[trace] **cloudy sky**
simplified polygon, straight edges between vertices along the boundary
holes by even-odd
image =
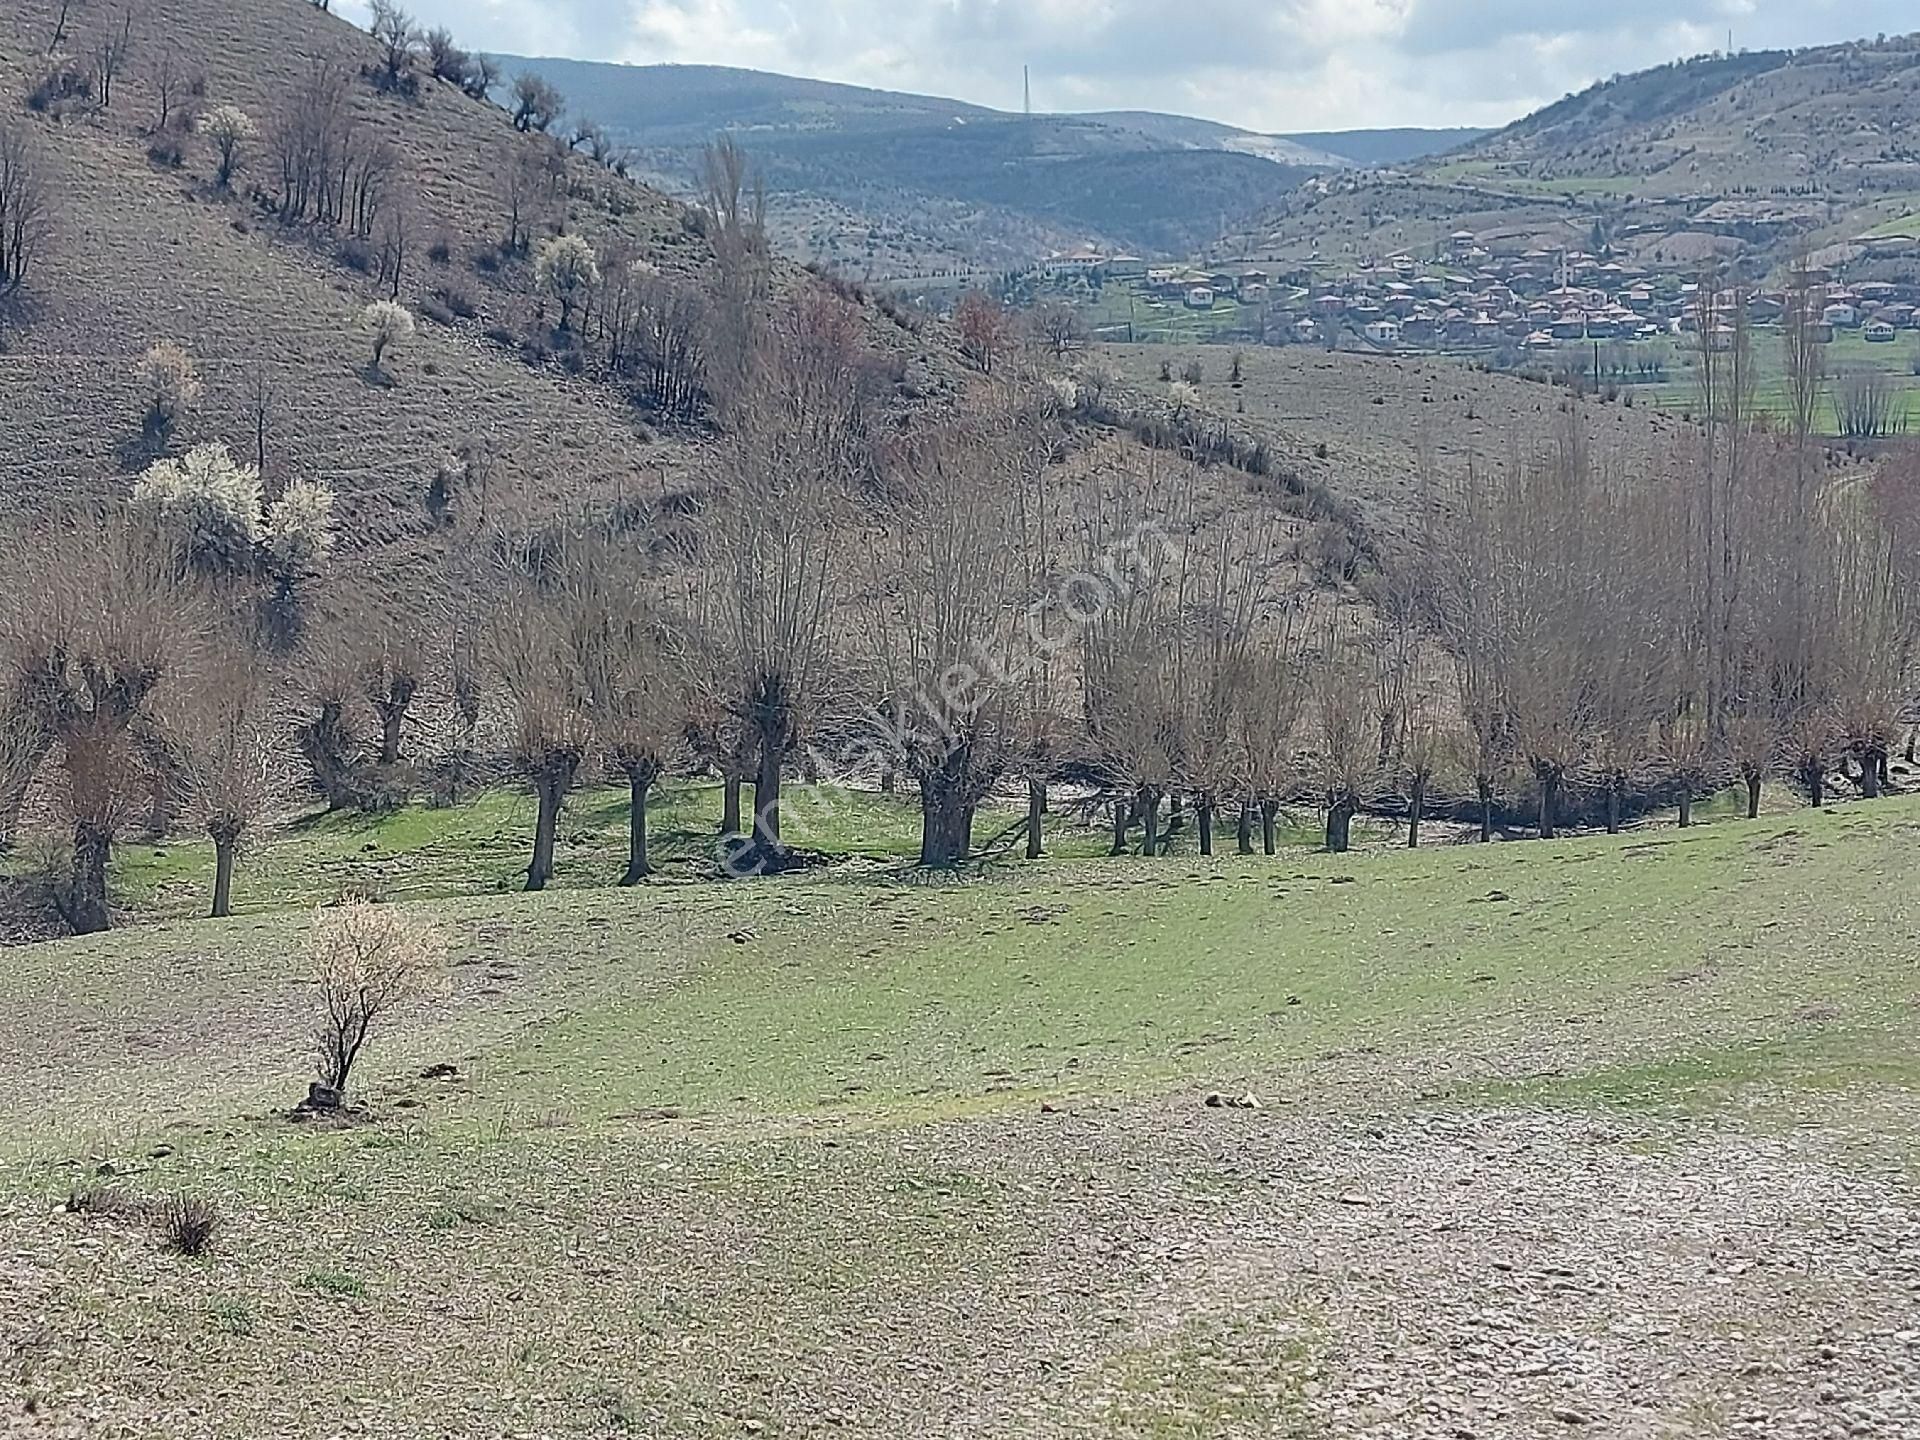
[[[1022,63],[1033,68],[1036,109],[1138,108],[1188,113],[1270,132],[1410,125],[1497,125],[1605,76],[1724,46],[1755,48],[1806,45],[1920,28],[1915,0],[408,0],[422,20],[447,25],[469,46],[496,51],[639,63],[678,62],[735,65],[1018,108]],[[338,0],[348,17],[364,15],[364,0]]]

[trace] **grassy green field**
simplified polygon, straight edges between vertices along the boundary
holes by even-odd
[[[1092,858],[1100,836],[1062,827],[1054,860],[929,881],[891,863],[912,834],[901,800],[818,796],[819,838],[875,858],[771,881],[611,887],[619,819],[606,795],[580,804],[557,891],[507,894],[524,807],[509,795],[367,823],[313,822],[260,848],[241,877],[251,912],[227,923],[156,917],[108,936],[11,950],[0,977],[0,1374],[51,1421],[131,1435],[1389,1435],[1381,1377],[1483,1435],[1532,1435],[1523,1418],[1567,1409],[1609,1432],[1720,1434],[1727,1377],[1802,1348],[1810,1314],[1852,1327],[1843,1386],[1898,1422],[1914,1355],[1896,1318],[1920,1281],[1916,908],[1909,895],[1920,802],[1900,800],[1620,837],[1325,856],[1298,845],[1276,858]],[[411,898],[447,937],[452,988],[374,1036],[357,1124],[314,1127],[286,1118],[308,1075],[307,907],[349,881]],[[189,846],[127,856],[119,894],[150,917],[185,916],[205,858]],[[167,1255],[139,1203],[180,1192],[206,1196],[223,1218],[205,1257]],[[1796,1361],[1739,1383],[1739,1411],[1853,1413],[1816,1400]],[[695,787],[665,805],[692,858],[712,795]],[[1495,1350],[1448,1348],[1490,1306],[1507,1316]],[[65,1214],[71,1191],[121,1189],[115,1213]],[[1786,1243],[1807,1269],[1766,1263]],[[1260,1108],[1203,1105],[1213,1091]]]
[[[1106,285],[1083,311],[1087,329],[1103,340],[1126,343],[1130,326],[1134,344],[1186,344],[1206,342],[1238,331],[1259,328],[1262,307],[1242,305],[1230,298],[1218,298],[1210,310],[1193,310],[1180,303],[1158,299],[1117,280]]]
[[[1826,434],[1838,433],[1838,421],[1831,399],[1836,378],[1849,371],[1876,370],[1889,375],[1897,392],[1895,412],[1904,434],[1920,429],[1920,376],[1914,372],[1920,361],[1920,333],[1903,331],[1893,343],[1869,343],[1861,332],[1840,331],[1831,345],[1823,347],[1828,376],[1827,397],[1822,403],[1818,423]],[[1699,393],[1689,356],[1677,341],[1657,341],[1666,363],[1664,380],[1626,385],[1641,403],[1651,403],[1662,409],[1684,413],[1698,408]],[[1761,410],[1777,419],[1785,418],[1788,408],[1784,355],[1777,332],[1760,331],[1755,334],[1755,401]],[[1583,342],[1560,347],[1567,356],[1590,364],[1593,345]],[[1629,357],[1637,347],[1626,346]]]

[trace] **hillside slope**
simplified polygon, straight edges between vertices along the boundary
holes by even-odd
[[[302,475],[337,489],[347,551],[392,572],[436,555],[438,523],[427,502],[437,469],[470,444],[492,453],[489,517],[513,523],[697,484],[714,441],[708,426],[657,422],[595,364],[549,348],[555,317],[533,289],[525,260],[501,256],[515,171],[523,157],[555,156],[554,142],[516,133],[506,113],[431,81],[412,99],[378,90],[361,71],[377,58],[368,36],[291,0],[166,0],[146,15],[155,50],[121,77],[110,108],[75,108],[59,118],[18,112],[63,197],[54,238],[0,331],[9,424],[0,433],[0,480],[10,498],[30,504],[82,487],[123,494],[154,453],[135,367],[151,344],[178,342],[196,355],[206,390],[165,443],[171,451],[212,439],[252,456],[259,380],[271,391],[263,437],[270,487]],[[283,224],[265,201],[278,184],[265,139],[245,147],[231,194],[216,187],[211,146],[190,135],[179,167],[152,158],[159,36],[178,39],[182,69],[205,70],[205,104],[244,106],[265,133],[323,60],[348,69],[351,110],[394,149],[394,189],[411,197],[412,243],[400,298],[423,313],[419,333],[374,373],[358,316],[384,288],[333,229]],[[690,280],[708,267],[711,249],[685,207],[572,156],[565,162],[562,202],[540,222],[588,236],[600,249]],[[1312,435],[1282,425],[1259,433],[1274,468],[1354,503],[1353,516],[1372,533],[1399,527],[1416,460],[1399,449],[1351,464],[1339,430],[1377,432],[1377,414],[1343,407]],[[940,321],[888,313],[849,290],[896,423],[942,412],[977,378],[961,364]],[[17,96],[43,73],[58,0],[29,0],[0,16],[0,88]],[[1276,494],[1269,477],[1220,467],[1211,481],[1225,517],[1279,504],[1302,539],[1316,502]],[[1133,443],[1084,417],[1081,474],[1136,467]],[[1310,368],[1278,366],[1270,392],[1282,415],[1307,405],[1303,392],[1347,385]],[[1545,391],[1492,379],[1480,413],[1539,409]],[[1167,401],[1146,371],[1122,386],[1133,419],[1164,413]],[[1192,150],[1171,157],[1203,177],[1209,165],[1266,161]],[[1096,186],[1104,159],[1060,163]],[[787,290],[820,284],[791,266],[780,271]],[[1663,450],[1648,417],[1618,418]],[[1124,200],[1116,177],[1107,203]]]
[[[1695,258],[1716,250],[1742,256],[1756,273],[1776,268],[1795,251],[1838,246],[1837,259],[1856,238],[1920,210],[1920,153],[1911,138],[1920,119],[1920,34],[1804,50],[1708,56],[1602,82],[1459,149],[1387,173],[1337,179],[1287,199],[1233,244],[1281,257],[1327,256],[1427,252],[1456,229],[1527,244],[1546,234],[1588,237],[1597,226],[1629,254]]]
[[[59,203],[43,258],[0,322],[0,375],[8,400],[0,468],[9,496],[34,500],[85,485],[122,489],[157,450],[144,428],[137,360],[156,341],[184,345],[196,358],[205,391],[167,440],[171,450],[214,439],[253,454],[258,380],[270,390],[264,445],[270,485],[300,474],[336,487],[350,547],[412,553],[433,531],[423,498],[437,467],[473,444],[492,455],[495,512],[533,514],[678,486],[706,443],[698,429],[661,428],[589,365],[576,375],[543,347],[553,325],[532,288],[527,261],[502,252],[517,175],[528,162],[557,166],[553,142],[518,134],[505,113],[430,78],[413,98],[380,91],[364,73],[376,60],[371,39],[339,19],[292,0],[166,0],[136,13],[132,55],[105,108],[74,106],[55,116],[15,108],[46,70],[57,0],[21,0],[0,10],[0,94],[46,166]],[[270,154],[272,131],[320,66],[347,75],[346,99],[364,137],[380,136],[391,159],[386,205],[411,216],[399,298],[422,314],[418,334],[374,374],[358,320],[363,307],[389,289],[350,227],[283,224],[266,203],[279,178]],[[684,206],[572,157],[522,209],[546,230],[562,225],[674,278],[701,275],[710,251]],[[215,186],[213,149],[201,135],[154,136],[163,64],[196,80],[206,106],[239,105],[262,135],[244,145],[231,193]],[[867,344],[892,355],[923,390],[938,390],[953,362],[869,310]],[[79,11],[68,45],[84,54],[108,17]],[[161,143],[180,145],[177,169]]]

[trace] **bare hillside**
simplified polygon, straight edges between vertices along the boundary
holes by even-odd
[[[0,93],[48,172],[56,200],[51,235],[0,325],[0,368],[9,404],[0,470],[14,492],[41,496],[77,486],[119,484],[154,454],[134,370],[153,343],[179,343],[194,355],[205,390],[167,442],[172,448],[214,438],[253,453],[258,376],[271,388],[265,447],[271,481],[299,474],[330,481],[340,493],[351,537],[363,544],[403,542],[428,528],[422,497],[437,466],[471,442],[494,457],[493,504],[515,498],[531,510],[673,485],[703,444],[698,426],[659,426],[617,386],[542,350],[538,337],[552,328],[522,258],[502,254],[518,198],[522,224],[543,234],[566,229],[670,277],[697,277],[710,251],[686,207],[613,175],[542,136],[517,133],[509,114],[423,73],[413,95],[378,86],[375,42],[341,20],[295,0],[162,0],[136,9],[110,103],[23,105],[65,55],[91,56],[123,23],[118,8],[78,6],[57,48],[58,0],[26,0],[0,9]],[[398,298],[420,315],[419,332],[374,373],[358,317],[392,287],[380,278],[385,219],[356,239],[351,225],[291,224],[276,213],[275,129],[326,67],[342,78],[362,146],[387,158],[381,215],[408,214]],[[260,132],[243,143],[230,190],[216,185],[217,153],[207,136],[178,126],[182,106],[205,111],[237,105]],[[945,362],[893,322],[867,310],[867,342],[921,389],[938,389]],[[546,165],[549,194],[522,197],[523,172]],[[159,130],[164,80],[174,123]]]

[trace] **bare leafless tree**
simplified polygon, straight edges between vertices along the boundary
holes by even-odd
[[[771,271],[771,250],[766,229],[766,200],[763,185],[744,152],[729,134],[708,145],[701,162],[701,214],[713,254],[715,307],[708,378],[717,386],[724,411],[729,411],[752,389],[751,367],[767,348],[764,331]]]
[[[276,172],[278,209],[284,220],[334,223],[346,218],[346,194],[359,138],[351,107],[349,78],[337,64],[317,61],[290,95],[270,128],[268,146]]]
[[[725,491],[711,517],[705,540],[710,557],[703,608],[719,648],[718,679],[728,704],[754,736],[757,755],[755,850],[769,866],[782,863],[781,786],[789,754],[800,744],[817,704],[830,650],[829,593],[845,540],[846,501],[871,470],[871,404],[852,317],[835,301],[817,297],[776,317],[769,326],[722,462]]]
[[[358,665],[361,692],[377,721],[380,736],[376,762],[385,768],[399,764],[402,758],[406,721],[426,678],[427,662],[420,632],[412,617],[397,611],[366,619],[359,628]]]
[[[1350,848],[1352,821],[1377,793],[1382,779],[1379,749],[1378,712],[1373,702],[1370,681],[1374,663],[1369,651],[1378,645],[1382,637],[1361,635],[1351,623],[1336,621],[1327,627],[1312,671],[1308,711],[1308,736],[1313,784],[1326,809],[1325,844],[1329,853],[1344,853]]]
[[[552,564],[554,582],[577,617],[585,704],[600,752],[629,786],[629,859],[622,885],[635,886],[653,874],[648,829],[649,802],[685,729],[689,712],[684,647],[687,626],[665,606],[649,579],[650,560],[643,550],[601,531],[570,538]]]
[[[1034,343],[1041,347],[1047,355],[1057,360],[1066,358],[1083,348],[1086,342],[1085,326],[1079,311],[1068,302],[1055,300],[1042,304],[1033,312],[1028,329]]]
[[[470,73],[472,58],[467,51],[457,44],[450,30],[444,27],[435,27],[426,31],[420,38],[431,74],[436,78],[452,84],[464,86]]]
[[[237,629],[219,629],[190,685],[174,690],[162,710],[162,720],[186,816],[204,829],[214,844],[216,865],[211,915],[219,919],[231,915],[234,866],[240,844],[290,791],[291,730],[280,676]]]
[[[593,651],[592,620],[576,584],[579,575],[554,558],[550,545],[535,537],[505,547],[494,582],[485,643],[491,679],[509,705],[512,722],[511,753],[533,790],[537,807],[535,837],[525,885],[529,891],[543,890],[552,876],[560,815],[596,739],[590,705],[589,667]]]
[[[1241,796],[1238,845],[1241,854],[1252,853],[1252,818],[1258,817],[1263,852],[1271,857],[1278,849],[1277,825],[1282,805],[1297,787],[1311,677],[1303,646],[1304,617],[1298,608],[1289,605],[1256,626],[1232,696],[1233,743],[1238,762]]]
[[[511,114],[516,128],[525,133],[547,133],[559,118],[564,108],[564,97],[552,83],[529,71],[517,75],[513,83]]]
[[[51,234],[55,210],[53,181],[38,148],[23,125],[0,119],[0,296],[23,286],[33,265]]]
[[[1120,468],[1085,490],[1081,499],[1081,568],[1075,584],[1088,592],[1074,607],[1087,616],[1081,642],[1085,721],[1093,758],[1115,798],[1115,854],[1124,850],[1129,817],[1137,816],[1144,826],[1143,855],[1160,852],[1160,808],[1186,767],[1184,726],[1191,666],[1182,606],[1205,559],[1186,542],[1194,528],[1195,472],[1183,465],[1170,472],[1151,467],[1138,474]]]
[[[133,51],[135,12],[131,3],[123,6],[117,20],[110,19],[93,50],[93,66],[99,102],[102,109],[111,108],[114,85]]]
[[[868,688],[891,701],[870,717],[884,773],[897,765],[918,783],[922,815],[921,865],[951,865],[971,853],[973,813],[1013,761],[1017,746],[1016,701],[1030,655],[1022,644],[1021,615],[1008,601],[1020,578],[1017,456],[1030,453],[1032,412],[1003,396],[941,426],[925,429],[893,446],[887,467],[886,540],[873,552],[873,570],[865,582],[867,648],[876,673]]]
[[[515,153],[506,165],[505,188],[507,232],[502,248],[510,255],[525,255],[530,251],[536,234],[547,226],[555,209],[558,179],[557,158],[547,151],[527,146]]]
[[[1836,423],[1842,436],[1851,439],[1882,439],[1897,433],[1904,419],[1902,408],[1905,393],[1890,374],[1881,369],[1865,366],[1844,370],[1836,377],[1831,393]]]
[[[195,84],[188,74],[180,44],[174,36],[166,35],[152,53],[149,80],[157,104],[153,129],[155,135],[165,135],[178,121],[182,130],[191,128],[192,108],[182,104],[183,99],[194,94]]]
[[[202,630],[203,605],[166,548],[121,517],[83,509],[57,513],[16,534],[6,548],[11,583],[0,611],[0,653],[18,701],[61,768],[60,781],[73,826],[72,870],[59,902],[65,919],[77,933],[94,933],[108,928],[107,866],[120,828],[151,792],[147,767],[157,709],[191,666]]]
[[[58,0],[54,29],[46,51],[47,56],[58,54],[68,37],[69,22],[78,0]]]
[[[412,15],[392,0],[370,0],[369,31],[380,49],[379,83],[386,88],[404,88],[411,78],[414,63],[421,50],[421,39]]]
[[[985,293],[974,289],[962,296],[955,309],[955,322],[963,354],[985,374],[991,375],[1013,343],[1016,328],[1012,315],[1004,305]]]

